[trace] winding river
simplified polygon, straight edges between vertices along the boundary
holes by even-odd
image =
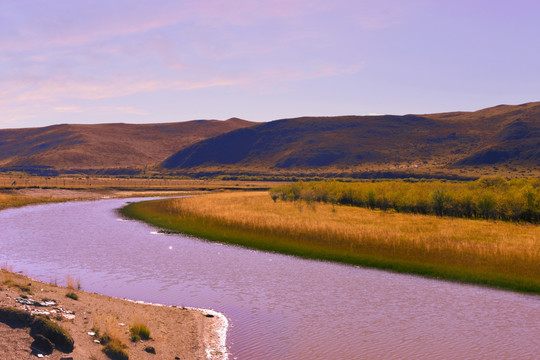
[[[114,296],[159,303],[210,308],[225,313],[230,323],[227,340],[232,359],[463,359],[533,359],[540,355],[540,297],[514,293],[324,262],[312,261],[208,242],[184,236],[159,234],[156,229],[140,222],[121,220],[115,210],[126,203],[125,199],[105,200],[42,205],[0,211],[0,264],[7,263],[35,278],[62,283],[67,275],[80,278],[84,290]]]

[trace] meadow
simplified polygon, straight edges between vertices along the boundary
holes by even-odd
[[[3,208],[18,207],[34,204],[54,202],[62,201],[63,200],[56,199],[46,196],[38,196],[34,197],[22,195],[10,194],[6,194],[0,193],[0,210],[5,209]]]
[[[267,192],[213,194],[188,198],[160,200],[130,204],[120,211],[126,216],[146,221],[172,232],[180,232],[210,240],[303,257],[385,269],[457,281],[486,285],[525,292],[540,293],[540,231],[539,225],[489,220],[477,220],[416,214],[405,214],[392,211],[375,210],[335,204],[298,201],[274,201]]]
[[[510,221],[523,221],[535,223],[540,223],[540,178],[527,178],[507,180],[500,177],[486,177],[476,181],[462,182],[436,181],[409,182],[405,181],[361,182],[348,183],[340,182],[299,182],[274,188],[270,191],[272,198],[287,201],[295,201],[302,200],[308,203],[319,202],[385,210],[393,210],[398,212],[483,219],[494,219]]]
[[[186,190],[195,191],[200,190],[235,189],[256,190],[267,189],[283,184],[276,181],[239,180],[203,179],[189,179],[178,177],[169,177],[165,176],[157,177],[104,176],[53,176],[49,177],[43,176],[33,176],[21,173],[22,174],[0,174],[0,189],[9,190],[28,188],[33,188],[83,190],[93,189],[94,190],[108,189],[125,190],[170,190],[175,191]]]

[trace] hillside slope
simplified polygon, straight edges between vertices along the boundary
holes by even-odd
[[[540,169],[540,102],[512,106],[504,105],[473,112],[461,112],[434,114],[395,116],[365,116],[307,117],[279,120],[233,131],[195,144],[181,150],[162,163],[162,167],[167,170],[224,171],[272,170],[277,171],[337,171],[388,170],[411,169],[415,171],[453,171],[473,166],[480,167],[502,166]]]
[[[234,118],[226,121],[208,120],[199,120],[186,122],[140,125],[126,124],[71,125],[65,124],[39,128],[13,129],[0,130],[0,168],[32,168],[41,167],[59,169],[109,169],[135,167],[139,168],[160,162],[178,150],[208,138],[237,129],[254,125],[252,122]]]

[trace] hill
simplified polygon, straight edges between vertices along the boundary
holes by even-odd
[[[161,167],[167,171],[188,172],[241,173],[326,173],[403,172],[422,175],[437,174],[461,174],[465,176],[504,173],[538,174],[540,166],[540,102],[512,106],[503,105],[474,112],[460,112],[433,114],[397,116],[390,115],[371,116],[307,117],[279,120],[233,131],[196,143],[177,152],[162,163]]]
[[[205,139],[237,129],[254,125],[254,123],[239,119],[233,118],[225,121],[209,120],[198,120],[186,122],[155,124],[113,124],[79,125],[64,124],[38,128],[12,129],[0,130],[0,168],[7,170],[22,170],[41,173],[51,170],[85,171],[99,169],[110,172],[122,172],[129,168],[141,168],[158,163],[177,151]]]

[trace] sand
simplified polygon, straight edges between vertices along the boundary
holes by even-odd
[[[103,346],[95,342],[96,337],[87,334],[97,328],[102,332],[107,331],[114,334],[126,344],[129,358],[134,360],[143,359],[227,359],[225,340],[227,320],[223,315],[210,310],[165,306],[140,303],[77,290],[73,290],[80,299],[74,300],[65,296],[69,289],[37,281],[5,270],[0,270],[0,307],[16,307],[20,309],[51,311],[55,309],[56,313],[50,313],[52,319],[63,319],[57,323],[69,331],[75,342],[74,352],[67,354],[56,350],[46,358],[53,360],[72,357],[74,359],[109,359],[102,351]],[[37,359],[37,354],[33,354],[30,345],[33,340],[29,333],[29,328],[13,328],[0,321],[0,358],[4,360]],[[146,341],[131,342],[129,329],[136,321],[145,324],[150,330],[151,339]],[[58,306],[44,307],[24,305],[15,301],[22,295],[35,300],[49,299],[57,302]],[[21,290],[17,285],[29,285],[30,293]],[[143,350],[149,346],[154,347],[156,351],[155,355]],[[60,313],[59,308],[63,309],[69,313]]]

